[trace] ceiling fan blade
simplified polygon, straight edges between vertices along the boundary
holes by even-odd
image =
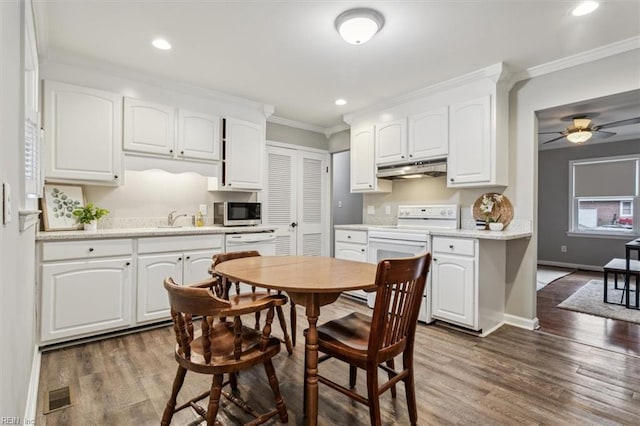
[[[613,132],[598,130],[594,130],[592,131],[594,139],[595,138],[600,139],[608,138],[617,134],[618,133]]]
[[[559,140],[565,138],[565,136],[563,135],[558,137],[557,137],[548,141],[542,143],[543,145],[546,144]]]
[[[632,118],[618,121],[604,124],[603,125],[595,126],[594,125],[593,130],[597,130],[609,128],[614,127],[618,127],[640,123],[640,117],[634,117],[636,118]]]
[[[556,131],[554,132],[541,132],[537,133],[540,135],[553,134],[559,134],[564,135],[565,132],[563,131]]]

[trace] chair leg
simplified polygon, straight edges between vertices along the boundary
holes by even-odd
[[[172,393],[169,400],[166,405],[161,422],[161,426],[166,426],[170,425],[173,416],[175,411],[177,396],[184,382],[187,370],[181,366],[178,366],[177,372],[173,384],[172,389]]]
[[[292,344],[294,348],[296,344],[297,317],[296,312],[296,306],[294,302],[290,299],[289,298],[290,306],[290,316],[291,330]]]
[[[351,389],[355,388],[356,384],[357,376],[357,367],[353,365],[349,365],[349,385]]]
[[[255,324],[254,329],[256,330],[260,330],[260,321],[261,315],[260,311],[256,311],[255,314]]]
[[[206,418],[207,426],[214,426],[217,414],[219,407],[219,402],[222,388],[223,380],[223,374],[219,374],[213,376],[209,403]]]
[[[391,359],[387,361],[386,362],[387,367],[392,369],[395,370],[395,363],[394,359]],[[396,398],[397,393],[396,389],[395,385],[391,387],[391,392],[392,398]],[[394,377],[392,373],[388,373],[389,380],[390,380]]]
[[[229,373],[229,381],[230,387],[233,392],[237,392],[238,388],[238,377],[237,373]]]
[[[284,337],[284,341],[287,351],[290,356],[293,352],[293,347],[291,339],[287,331],[286,321],[284,315],[283,311],[281,306],[276,306],[276,310],[280,324]]]
[[[404,380],[407,404],[411,426],[417,424],[417,407],[415,389],[413,362],[413,356],[412,349],[410,349],[403,354],[403,368],[408,371],[408,375]]]
[[[367,392],[370,415],[370,421],[372,426],[381,426],[380,404],[379,400],[378,377],[377,365],[368,365],[367,372]]]
[[[303,372],[304,370],[303,377],[303,417],[306,418],[307,416],[307,389],[306,385],[308,376],[306,367],[307,363],[307,351],[305,350],[304,362],[303,367],[304,365]]]
[[[264,364],[269,383],[274,394],[275,403],[279,414],[280,420],[284,423],[288,423],[288,414],[286,406],[283,398],[280,392],[277,377],[271,360],[269,358]]]

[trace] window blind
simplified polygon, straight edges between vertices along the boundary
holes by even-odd
[[[629,159],[624,159],[604,161],[579,163],[574,163],[573,174],[574,172],[574,197],[631,197],[636,196],[638,188],[638,160],[634,158]]]

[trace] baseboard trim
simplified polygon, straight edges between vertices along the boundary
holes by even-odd
[[[601,266],[597,266],[581,264],[554,261],[538,260],[538,265],[569,268],[576,269],[584,270],[601,272],[604,268]]]
[[[34,346],[34,351],[28,390],[24,418],[25,424],[32,421],[35,425],[37,405],[40,371],[41,367],[41,352],[37,346]]]
[[[539,328],[539,321],[537,317],[530,319],[522,317],[509,314],[504,314],[504,323],[513,326],[529,330],[534,330]]]

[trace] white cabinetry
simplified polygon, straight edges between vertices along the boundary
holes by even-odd
[[[407,152],[409,161],[414,161],[443,158],[447,155],[448,151],[449,138],[448,131],[448,108],[445,106],[421,113],[409,116],[408,119],[408,145]]]
[[[167,293],[163,285],[164,279],[170,275],[178,284],[191,284],[209,277],[208,270],[211,264],[212,256],[222,251],[222,235],[204,235],[206,236],[140,238],[138,245],[137,292],[137,302],[136,317],[138,323],[169,319],[169,305]]]
[[[376,177],[375,151],[374,138],[374,126],[359,126],[351,129],[350,176],[351,192],[390,192],[392,187],[391,181],[378,179]]]
[[[176,108],[165,105],[137,99],[125,98],[124,103],[124,150],[179,159],[214,160],[220,160],[220,117],[181,109],[177,112],[177,136],[176,140]]]
[[[497,328],[504,322],[506,241],[433,236],[432,288],[432,317],[480,332],[485,336]]]
[[[265,159],[265,131],[264,126],[251,122],[229,118],[225,118],[223,149],[224,155],[222,173],[222,189],[239,190],[260,190],[263,186],[263,174]]]
[[[114,93],[52,81],[45,81],[44,87],[45,93],[45,179],[52,181],[78,181],[95,184],[105,184],[118,185],[121,178],[122,160],[121,156],[122,138],[122,96]]]
[[[53,242],[41,244],[41,280],[40,341],[44,344],[51,343],[132,326],[132,241],[128,239],[115,240],[97,240],[78,242]]]
[[[384,165],[407,161],[407,119],[401,119],[397,120],[375,124],[376,165]]]
[[[367,231],[361,230],[335,230],[335,235],[334,258],[364,262],[368,262],[367,237]],[[347,292],[356,297],[366,300],[367,294],[362,290]]]

